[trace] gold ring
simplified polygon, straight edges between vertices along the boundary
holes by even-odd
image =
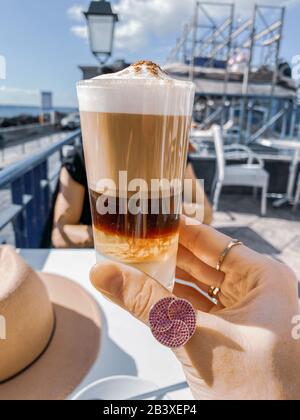
[[[233,239],[227,246],[222,253],[219,258],[219,260],[216,269],[219,273],[221,270],[221,268],[226,258],[232,249],[233,248],[236,246],[239,246],[244,244],[240,241],[236,239]]]
[[[219,299],[219,295],[221,291],[221,289],[217,287],[211,286],[213,287],[210,287],[208,294],[210,298],[215,299],[213,300],[217,300]]]

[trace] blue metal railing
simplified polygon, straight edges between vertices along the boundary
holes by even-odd
[[[15,237],[15,243],[18,248],[40,248],[46,223],[49,217],[52,206],[52,196],[51,183],[58,179],[61,165],[62,155],[62,150],[64,146],[74,144],[80,140],[82,131],[78,130],[76,132],[59,142],[30,157],[16,163],[8,167],[0,172],[0,189],[8,189],[11,193],[11,204],[6,208],[0,212],[0,233],[8,224],[12,223]],[[49,158],[55,154],[59,151],[59,163],[55,171],[51,175],[49,172]]]

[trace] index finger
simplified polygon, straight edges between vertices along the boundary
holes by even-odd
[[[233,239],[230,237],[218,231],[213,228],[194,221],[190,224],[188,218],[184,216],[181,218],[180,231],[180,235],[179,242],[203,262],[212,268],[216,269],[222,253]],[[241,262],[250,259],[256,254],[244,246],[237,246],[232,249],[222,264],[221,271],[226,274]]]

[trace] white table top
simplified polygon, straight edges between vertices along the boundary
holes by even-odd
[[[264,146],[270,147],[274,147],[281,150],[281,149],[290,150],[300,150],[300,140],[296,139],[280,139],[282,140],[276,139],[263,139],[256,142]]]
[[[103,326],[101,348],[97,361],[85,379],[70,397],[71,398],[84,387],[99,379],[117,375],[127,375],[136,376],[153,382],[159,387],[163,387],[176,384],[185,380],[181,366],[170,349],[165,348],[155,341],[148,328],[125,312],[102,297],[91,285],[89,281],[89,270],[96,262],[94,250],[21,250],[20,252],[24,259],[36,270],[58,274],[69,278],[81,285],[90,292],[99,303],[103,312]],[[170,394],[173,399],[180,400],[192,400],[192,395],[190,391],[188,389]]]

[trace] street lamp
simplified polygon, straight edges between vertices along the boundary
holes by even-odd
[[[118,15],[113,12],[110,2],[105,0],[99,0],[90,2],[89,10],[84,13],[87,20],[91,50],[94,55],[101,64],[104,64],[112,54],[114,35],[115,23],[118,22]]]

